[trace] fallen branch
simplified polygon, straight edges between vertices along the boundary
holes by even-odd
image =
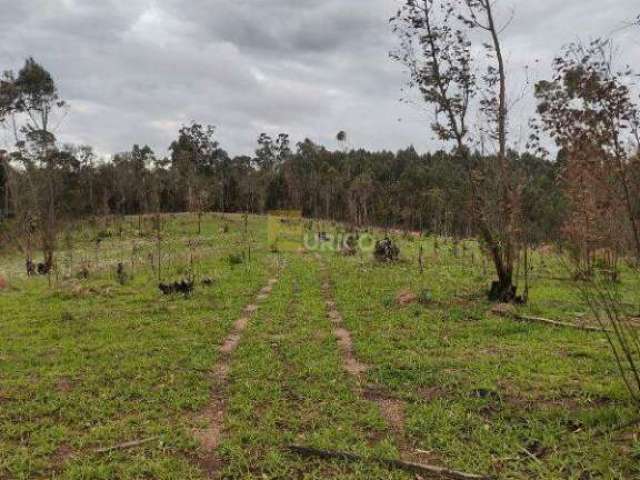
[[[132,441],[123,443],[109,447],[101,448],[93,450],[96,453],[106,453],[112,451],[126,449],[131,448],[145,444],[153,441],[158,439],[158,436],[152,437],[140,440]]]
[[[512,315],[516,320],[535,323],[542,323],[558,327],[562,327],[576,329],[586,331],[603,333],[609,331],[603,328],[592,326],[585,326],[566,322],[562,322],[548,319],[540,317],[535,317],[525,316],[514,313]]]
[[[532,317],[518,314],[510,305],[498,305],[493,308],[491,312],[496,315],[504,317],[510,317],[518,321],[533,323],[541,323],[558,327],[569,328],[586,331],[605,333],[611,331],[600,327],[579,325],[577,324],[552,320],[540,317]]]
[[[456,480],[485,480],[491,478],[487,476],[472,474],[451,470],[441,467],[398,460],[387,459],[367,458],[355,454],[344,452],[322,450],[318,449],[294,445],[289,445],[287,449],[303,457],[315,457],[325,459],[335,459],[350,462],[376,462],[385,466],[406,471],[413,473],[422,474],[431,476],[435,475]]]
[[[523,447],[521,450],[524,453],[530,458],[534,461],[539,464],[543,464],[542,463],[539,458],[538,458],[532,453],[527,449]]]

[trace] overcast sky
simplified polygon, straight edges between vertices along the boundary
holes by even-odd
[[[158,153],[164,153],[181,124],[195,121],[216,125],[221,145],[232,154],[252,152],[259,133],[289,132],[295,142],[307,137],[333,148],[337,130],[347,130],[351,146],[395,150],[412,144],[421,150],[437,147],[429,130],[429,113],[416,105],[399,102],[405,77],[402,67],[387,58],[395,42],[387,21],[400,2],[393,0],[0,0],[0,69],[19,69],[26,56],[33,56],[52,73],[71,109],[57,131],[61,141],[90,144],[103,154],[127,150],[134,143],[151,145]],[[543,77],[553,55],[567,42],[612,34],[623,48],[623,59],[640,69],[640,28],[622,28],[640,12],[639,0],[496,0],[504,17],[516,13],[503,39],[512,76],[512,99],[519,94],[527,64],[530,78]],[[518,132],[532,105],[525,98],[516,109],[511,130]]]

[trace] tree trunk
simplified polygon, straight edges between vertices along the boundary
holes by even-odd
[[[516,299],[516,288],[513,284],[513,263],[504,260],[504,251],[502,246],[494,238],[485,221],[481,218],[479,223],[482,236],[489,249],[496,272],[498,280],[493,282],[489,294],[489,300],[495,302],[510,303]]]

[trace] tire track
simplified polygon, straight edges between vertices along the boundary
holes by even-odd
[[[398,398],[377,385],[365,384],[367,372],[371,367],[358,360],[353,347],[353,336],[346,326],[343,318],[337,306],[329,272],[325,263],[320,259],[320,267],[323,277],[322,290],[326,305],[327,315],[333,326],[333,332],[341,352],[343,368],[357,381],[356,393],[363,399],[376,403],[381,415],[394,439],[403,460],[438,462],[436,458],[428,452],[417,451],[411,447],[406,434],[406,401]]]
[[[352,334],[345,326],[343,319],[334,301],[331,286],[327,278],[322,286],[322,290],[325,301],[328,316],[332,324],[332,331],[337,340],[341,352],[343,368],[360,382],[363,380],[365,374],[370,367],[359,361],[354,352]],[[327,272],[323,269],[325,274]]]
[[[215,452],[220,443],[227,407],[227,395],[228,379],[232,354],[235,352],[252,317],[259,310],[259,304],[267,300],[279,279],[271,278],[266,286],[261,289],[255,299],[255,303],[248,304],[243,310],[243,315],[234,323],[232,331],[225,339],[219,349],[219,358],[212,370],[212,388],[209,405],[201,413],[197,418],[198,423],[208,424],[206,428],[192,430],[193,435],[199,443],[202,454],[196,461],[210,478],[215,478],[222,466],[222,462]]]

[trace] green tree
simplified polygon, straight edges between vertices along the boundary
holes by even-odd
[[[16,148],[11,158],[21,164],[25,175],[29,176],[30,180],[27,184],[32,191],[18,202],[14,198],[14,206],[23,210],[21,217],[30,224],[34,218],[38,220],[38,224],[45,265],[48,271],[53,267],[58,229],[59,199],[61,192],[60,174],[62,170],[61,164],[66,158],[65,154],[57,150],[55,143],[55,136],[50,127],[52,115],[65,106],[65,102],[60,99],[57,87],[50,73],[32,58],[28,58],[17,74],[9,71],[5,72],[0,83],[0,120],[11,125],[16,143]],[[30,252],[27,252],[27,263],[31,261]]]

